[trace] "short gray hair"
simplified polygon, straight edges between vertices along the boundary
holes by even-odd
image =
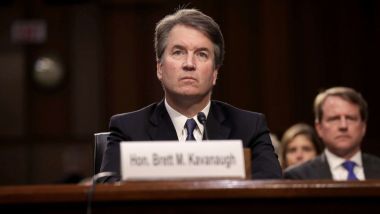
[[[161,62],[163,54],[167,45],[167,39],[170,32],[174,26],[178,25],[182,25],[191,27],[196,29],[201,32],[205,35],[213,42],[214,46],[214,67],[219,69],[222,64],[224,57],[224,39],[221,31],[219,26],[212,18],[208,16],[196,9],[181,9],[172,14],[168,15],[158,22],[156,26],[154,42],[157,62]]]

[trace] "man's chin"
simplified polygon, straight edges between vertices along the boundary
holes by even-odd
[[[182,99],[195,100],[200,100],[204,98],[206,96],[198,94],[186,93],[182,93],[184,94],[179,94],[178,97]]]
[[[346,141],[342,141],[338,143],[337,144],[337,149],[342,150],[349,150],[353,147],[351,142]]]
[[[166,96],[172,97],[174,99],[185,99],[191,101],[202,100],[206,98],[206,97],[210,97],[211,92],[201,92],[197,89],[198,90],[194,90],[194,88],[182,88],[182,90],[171,91],[167,90],[166,91]]]
[[[184,90],[177,93],[177,95],[181,97],[188,98],[202,98],[208,95],[208,93],[200,92],[197,90]]]
[[[333,152],[339,156],[344,157],[352,155],[354,152],[355,154],[356,149],[355,148],[352,144],[353,143],[346,143],[348,142],[337,145],[336,146],[334,149],[335,152]]]

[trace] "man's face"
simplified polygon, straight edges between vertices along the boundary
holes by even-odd
[[[349,158],[357,152],[360,148],[361,143],[366,131],[366,124],[361,117],[358,105],[349,102],[337,96],[328,96],[322,105],[322,112],[323,112],[321,120],[316,122],[316,130],[328,149],[335,154],[344,158]]]
[[[206,98],[210,99],[212,89],[216,82],[218,70],[214,68],[214,45],[203,33],[193,28],[182,25],[176,25],[169,34],[167,40],[167,45],[161,59],[157,64],[157,77],[161,82],[165,90],[166,98],[170,100],[181,98]]]

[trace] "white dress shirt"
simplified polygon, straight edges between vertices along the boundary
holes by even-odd
[[[347,180],[348,172],[342,165],[342,164],[347,160],[338,156],[337,156],[331,152],[326,148],[324,152],[325,152],[326,157],[329,164],[331,173],[332,173],[333,179],[334,180]],[[351,157],[350,161],[352,161],[356,163],[355,167],[354,168],[354,172],[356,176],[359,180],[365,180],[364,170],[362,160],[362,156],[361,151],[359,151],[352,157]]]
[[[180,142],[185,142],[186,140],[187,135],[187,131],[185,127],[185,124],[187,120],[192,118],[188,118],[175,110],[168,104],[166,98],[165,100],[165,106],[175,128],[179,141]],[[196,140],[196,142],[198,142],[202,141],[203,137],[204,128],[202,124],[198,121],[197,116],[196,114],[193,118],[196,122],[197,126],[194,130],[193,134]],[[210,107],[210,103],[212,103],[209,101],[205,108],[202,111],[205,115],[207,119],[209,111]]]

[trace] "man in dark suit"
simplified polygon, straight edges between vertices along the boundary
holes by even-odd
[[[360,94],[353,89],[345,87],[334,87],[318,94],[314,102],[315,123],[315,127],[319,136],[325,145],[325,151],[319,156],[312,160],[297,166],[291,167],[284,172],[284,177],[290,179],[322,179],[345,180],[355,180],[376,179],[380,178],[380,158],[369,154],[361,153],[361,147],[362,141],[365,134],[368,117],[367,103]]]
[[[155,46],[157,65],[157,76],[163,87],[166,96],[161,102],[155,103],[137,111],[113,116],[110,121],[110,134],[106,151],[102,162],[101,171],[115,172],[120,175],[120,153],[119,145],[121,141],[141,141],[176,140],[182,143],[190,141],[201,142],[205,135],[203,125],[198,121],[197,114],[202,111],[207,118],[206,126],[210,140],[227,139],[241,139],[245,147],[250,148],[252,153],[252,179],[263,179],[282,178],[281,169],[273,148],[264,116],[262,114],[241,110],[228,104],[217,101],[211,101],[212,88],[216,83],[219,68],[222,64],[224,56],[224,40],[218,24],[210,17],[195,9],[181,9],[175,13],[167,16],[157,24],[155,34]],[[114,181],[120,179],[115,177],[107,181]]]

